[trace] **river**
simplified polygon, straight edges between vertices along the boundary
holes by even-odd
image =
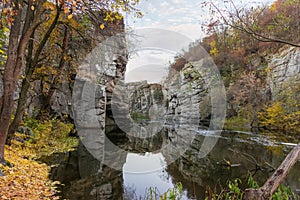
[[[82,144],[74,151],[62,154],[56,154],[46,160],[52,164],[51,179],[59,181],[64,185],[60,187],[62,198],[78,200],[107,199],[146,199],[150,190],[160,194],[175,186],[179,181],[182,185],[182,199],[204,199],[207,187],[219,189],[226,185],[228,180],[233,180],[237,178],[245,179],[250,172],[254,179],[260,184],[267,180],[275,168],[279,165],[286,155],[293,147],[294,143],[285,143],[286,139],[275,137],[270,135],[247,132],[235,132],[231,131],[213,132],[202,130],[197,130],[192,142],[182,155],[172,163],[168,163],[168,155],[164,154],[160,149],[166,142],[171,140],[170,136],[178,134],[166,127],[158,133],[154,138],[140,140],[127,138],[121,133],[117,133],[109,139],[127,152],[121,163],[123,163],[122,170],[116,170],[106,166],[92,156]],[[300,189],[300,182],[299,178],[300,170],[300,162],[297,162],[285,180],[285,183],[295,190]],[[218,138],[217,143],[206,157],[199,156],[199,151],[205,138]]]

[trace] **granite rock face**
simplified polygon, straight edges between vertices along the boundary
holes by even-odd
[[[300,48],[290,47],[291,48],[286,48],[282,50],[278,53],[273,55],[268,65],[268,68],[270,72],[269,75],[269,80],[268,80],[271,93],[271,96],[272,100],[277,100],[278,96],[281,92],[283,90],[288,88],[290,84],[300,84]]]
[[[64,84],[59,84],[59,90],[56,90],[53,95],[50,101],[52,111],[56,113],[58,115],[68,115],[72,118],[73,118],[72,105],[72,88],[71,84],[66,83]]]
[[[194,124],[199,124],[201,120],[206,122],[209,121],[210,115],[210,103],[208,95],[207,75],[204,70],[199,70],[197,69],[203,65],[203,60],[201,61],[193,62],[186,64],[184,68],[179,72],[177,72],[173,78],[169,80],[165,83],[168,90],[167,123],[168,124],[176,123],[183,124],[191,123]],[[206,110],[200,109],[200,108],[205,106]]]
[[[158,104],[163,105],[166,103],[164,97],[162,85],[158,84],[148,84],[146,80],[142,82],[138,82],[130,83],[126,84],[128,90],[132,92],[131,93],[129,103],[130,103],[129,108],[130,113],[138,113],[146,115],[148,115],[151,108],[153,106]]]
[[[118,130],[112,111],[112,101],[115,88],[118,82],[122,82],[126,67],[127,61],[126,42],[124,36],[120,35],[109,40],[95,48],[82,64],[79,69],[73,90],[72,98],[73,102],[74,119],[79,136],[82,142],[87,149],[97,160],[101,161],[101,165],[109,163],[104,162],[105,158],[108,162],[115,161],[117,163],[110,163],[110,166],[117,165],[119,161],[123,161],[125,158],[120,154],[120,159],[110,159],[112,155],[115,155],[117,151],[115,146],[106,140],[106,136],[115,131]],[[107,145],[113,148],[109,150],[104,149]]]
[[[211,61],[206,59],[202,59],[199,61],[191,62],[185,65],[183,69],[179,71],[172,72],[164,82],[159,84],[149,84],[146,82],[139,82],[127,84],[127,89],[132,91],[129,102],[129,108],[131,115],[139,113],[140,115],[151,116],[151,108],[155,108],[155,105],[159,105],[162,109],[160,114],[158,114],[167,126],[177,124],[188,125],[186,124],[209,126],[212,110],[212,98],[217,102],[218,98],[222,98],[222,93],[216,94],[215,95],[218,81],[215,81],[210,67]]]

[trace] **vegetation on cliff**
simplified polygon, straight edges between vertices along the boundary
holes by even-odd
[[[269,65],[275,53],[281,56],[281,52],[292,46],[299,47],[300,35],[299,13],[300,3],[298,0],[277,0],[269,6],[263,6],[255,8],[249,8],[243,5],[238,5],[231,1],[225,1],[218,6],[212,1],[203,2],[204,7],[209,9],[212,18],[208,24],[204,24],[203,29],[207,32],[208,36],[190,46],[189,50],[176,57],[175,61],[170,67],[176,70],[180,70],[189,62],[200,59],[202,55],[197,54],[197,49],[203,47],[213,59],[219,69],[227,91],[227,99],[228,103],[227,120],[224,128],[237,129],[263,128],[280,131],[287,133],[299,133],[299,102],[296,102],[299,97],[299,75],[295,74],[294,79],[288,80],[283,80],[283,86],[278,94],[271,94],[269,77],[274,73]]]
[[[238,5],[230,0],[217,5],[214,1],[207,1],[203,3],[204,7],[208,8],[211,14],[211,21],[204,26],[208,36],[190,46],[189,50],[177,56],[170,67],[178,71],[182,69],[190,62],[201,59],[203,55],[198,55],[197,50],[203,47],[212,58],[219,69],[227,92],[227,118],[224,129],[247,130],[257,128],[262,130],[275,131],[299,138],[299,124],[300,120],[299,97],[300,93],[299,88],[300,77],[298,68],[299,62],[298,55],[300,44],[300,31],[299,16],[300,4],[299,0],[277,0],[270,5],[256,8]],[[232,197],[222,195],[221,199],[269,199],[292,167],[299,158],[300,144],[298,144],[290,153],[266,183],[260,188],[246,190],[245,196],[240,192]],[[288,199],[290,196],[281,196],[277,194],[273,199]]]

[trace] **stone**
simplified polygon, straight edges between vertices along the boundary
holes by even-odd
[[[109,183],[102,185],[93,189],[90,194],[92,195],[90,196],[100,196],[104,198],[102,199],[106,198],[109,198],[111,196],[112,192],[112,185]]]
[[[268,68],[270,72],[268,79],[268,83],[271,93],[271,98],[272,100],[276,100],[281,92],[284,86],[290,84],[290,83],[295,84],[295,81],[296,82],[300,81],[300,49],[298,48],[292,47],[288,48],[284,47],[285,49],[282,50],[272,56],[270,61],[268,65]]]

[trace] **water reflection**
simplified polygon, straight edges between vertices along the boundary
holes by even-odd
[[[145,197],[149,194],[150,187],[154,189],[159,195],[171,188],[174,188],[176,184],[166,170],[166,163],[165,159],[161,153],[154,154],[152,153],[147,153],[143,155],[130,153],[127,156],[126,162],[123,168],[124,190],[124,199],[137,199]],[[186,196],[186,191],[184,191],[182,199],[188,199]]]
[[[130,138],[118,141],[119,146],[128,151],[124,158],[122,171],[109,168],[96,159],[87,151],[83,145],[80,145],[76,151],[65,154],[56,155],[51,162],[59,164],[52,169],[52,179],[61,181],[65,186],[61,188],[63,198],[78,200],[83,199],[99,199],[103,200],[108,199],[138,199],[147,195],[147,192],[150,187],[156,188],[158,193],[162,193],[175,186],[176,182],[182,182],[184,193],[183,199],[204,199],[206,187],[209,186],[212,188],[226,185],[227,180],[232,180],[237,177],[241,178],[245,178],[249,172],[253,174],[255,180],[261,184],[272,174],[272,169],[277,167],[292,147],[284,145],[279,142],[272,141],[266,136],[252,133],[234,132],[224,131],[220,134],[204,131],[198,131],[191,144],[182,156],[170,165],[167,165],[169,158],[162,152],[157,151],[162,145],[170,142],[169,136],[174,134],[173,130],[166,128],[156,136],[158,138],[146,139],[138,139]],[[300,172],[300,164],[298,161],[284,181],[294,189],[300,188],[299,176]],[[204,158],[198,155],[205,137],[218,137],[219,139],[213,150]],[[183,136],[184,132],[175,134]],[[111,138],[113,142],[118,138]]]
[[[165,159],[161,153],[150,153],[148,152],[143,155],[140,154],[130,153],[127,154],[126,163],[124,164],[123,171],[125,173],[137,174],[144,173],[151,173],[151,172],[159,170],[163,168],[167,165]]]

